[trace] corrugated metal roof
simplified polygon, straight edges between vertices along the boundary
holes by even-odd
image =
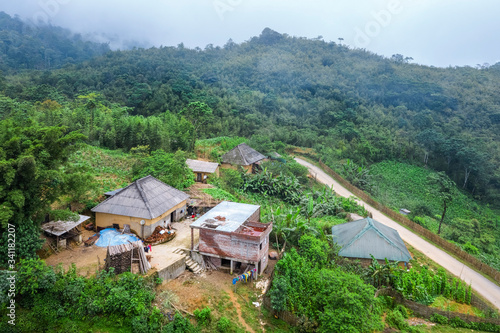
[[[403,241],[396,230],[385,225],[370,218],[360,220],[337,225],[332,227],[332,233],[334,241],[342,247],[339,253],[340,256],[356,258],[366,258],[370,259],[372,254],[377,259],[382,260],[387,259],[393,261],[400,261],[407,262],[412,259]]]
[[[107,199],[92,209],[91,211],[118,215],[149,219],[153,219],[161,215],[189,198],[187,194],[164,183],[150,175],[135,181],[113,196]]]
[[[246,144],[242,143],[231,150],[222,156],[222,162],[237,165],[242,165],[244,166],[253,164],[267,157],[258,152]]]
[[[56,236],[60,236],[78,226],[82,223],[90,218],[89,216],[79,215],[79,220],[75,222],[76,221],[53,221],[46,223],[42,224],[41,227],[46,232]]]
[[[219,231],[234,232],[256,212],[261,206],[255,205],[224,201],[219,204],[210,210],[189,226],[192,228],[205,228],[214,229]]]
[[[202,161],[198,160],[186,159],[186,163],[191,170],[195,172],[212,173],[214,173],[219,165],[218,163]]]

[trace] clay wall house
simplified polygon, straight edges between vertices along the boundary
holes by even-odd
[[[185,193],[168,185],[149,175],[143,178],[137,180],[102,202],[91,210],[95,215],[96,227],[99,229],[110,227],[114,227],[122,230],[127,223],[131,230],[141,237],[146,238],[152,234],[156,226],[165,226],[170,223],[177,221],[186,214],[187,203],[189,196]]]
[[[267,160],[266,156],[258,152],[246,144],[242,143],[231,150],[222,156],[222,168],[232,168],[234,169],[240,166],[249,173],[255,173],[260,163]]]

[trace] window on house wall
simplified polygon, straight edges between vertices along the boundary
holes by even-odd
[[[262,250],[262,244],[264,243],[260,243],[260,250]]]

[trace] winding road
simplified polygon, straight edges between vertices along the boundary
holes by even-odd
[[[403,240],[444,268],[467,283],[472,285],[472,289],[494,305],[496,308],[500,309],[500,287],[453,257],[397,223],[366,203],[358,199],[358,203],[364,206],[368,211],[372,212],[374,219],[398,231]],[[337,194],[346,197],[354,196],[353,194],[342,186],[322,170],[316,166],[306,161],[299,158],[294,158],[298,163],[308,168],[311,175],[316,177],[317,181],[332,187]]]

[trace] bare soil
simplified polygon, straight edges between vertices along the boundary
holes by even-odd
[[[46,263],[51,266],[56,266],[60,263],[67,270],[74,263],[79,274],[85,276],[89,276],[95,274],[99,265],[103,266],[107,251],[106,248],[99,247],[95,245],[87,247],[83,243],[79,244],[71,242],[72,250],[62,249],[60,253],[51,255],[45,259]],[[153,246],[151,255],[160,261],[162,256],[169,256],[175,248],[190,248],[191,244],[191,231],[189,226],[193,221],[193,219],[188,218],[180,222],[176,222],[171,225],[176,229],[177,236],[169,242],[159,245]],[[94,235],[95,231],[82,230],[82,239],[85,240]],[[195,243],[197,241],[199,232],[195,231],[194,236]]]

